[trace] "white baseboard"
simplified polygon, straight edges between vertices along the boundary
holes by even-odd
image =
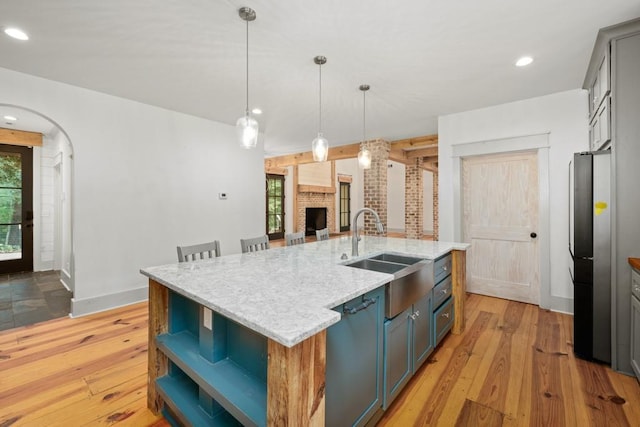
[[[572,315],[574,314],[574,300],[570,298],[561,297],[555,296],[550,296],[550,306],[547,308],[552,311]]]
[[[68,271],[67,271],[63,269],[60,272],[60,280],[64,287],[69,291],[73,293],[73,289],[71,277]]]
[[[71,298],[71,317],[77,317],[99,312],[144,301],[148,299],[148,286],[142,287],[111,294],[82,299]]]

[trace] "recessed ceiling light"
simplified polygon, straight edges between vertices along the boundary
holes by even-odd
[[[533,58],[528,56],[524,56],[524,57],[519,58],[515,64],[516,66],[521,67],[527,66],[533,62]]]
[[[259,108],[253,108],[252,113],[258,115],[262,114],[262,110]]]
[[[23,41],[29,40],[29,38],[27,34],[23,31],[17,28],[6,28],[4,31],[6,35],[7,35],[15,39]]]
[[[8,121],[16,121],[17,119],[16,117],[8,115],[5,115],[3,118]]]

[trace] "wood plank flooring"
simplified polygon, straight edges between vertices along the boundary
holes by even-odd
[[[539,309],[530,305],[477,295],[469,295],[466,304],[466,332],[462,335],[449,335],[412,380],[380,421],[378,426],[636,426],[640,425],[640,387],[635,378],[615,373],[604,366],[583,361],[573,356],[571,345],[572,317]],[[17,426],[167,426],[166,421],[155,416],[146,408],[147,330],[147,303],[143,303],[77,319],[62,318],[30,326],[0,332],[0,427]]]

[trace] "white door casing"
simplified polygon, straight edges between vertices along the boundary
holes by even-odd
[[[539,305],[540,299],[540,269],[538,239],[539,200],[537,151],[495,154],[462,158],[462,221],[463,241],[470,243],[467,266],[467,288],[470,292],[510,299]],[[532,237],[531,233],[536,233],[536,238]]]

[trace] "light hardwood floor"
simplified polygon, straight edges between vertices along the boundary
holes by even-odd
[[[417,374],[380,422],[380,426],[440,425],[445,426],[640,426],[640,387],[634,378],[615,373],[603,366],[575,359],[571,347],[572,316],[542,310],[532,305],[469,294],[466,307],[467,329],[463,335],[449,335]],[[147,330],[147,303],[142,303],[99,314],[75,319],[64,318],[0,333],[0,426],[78,426],[107,425],[130,426],[167,426],[166,422],[151,414],[146,408]]]

